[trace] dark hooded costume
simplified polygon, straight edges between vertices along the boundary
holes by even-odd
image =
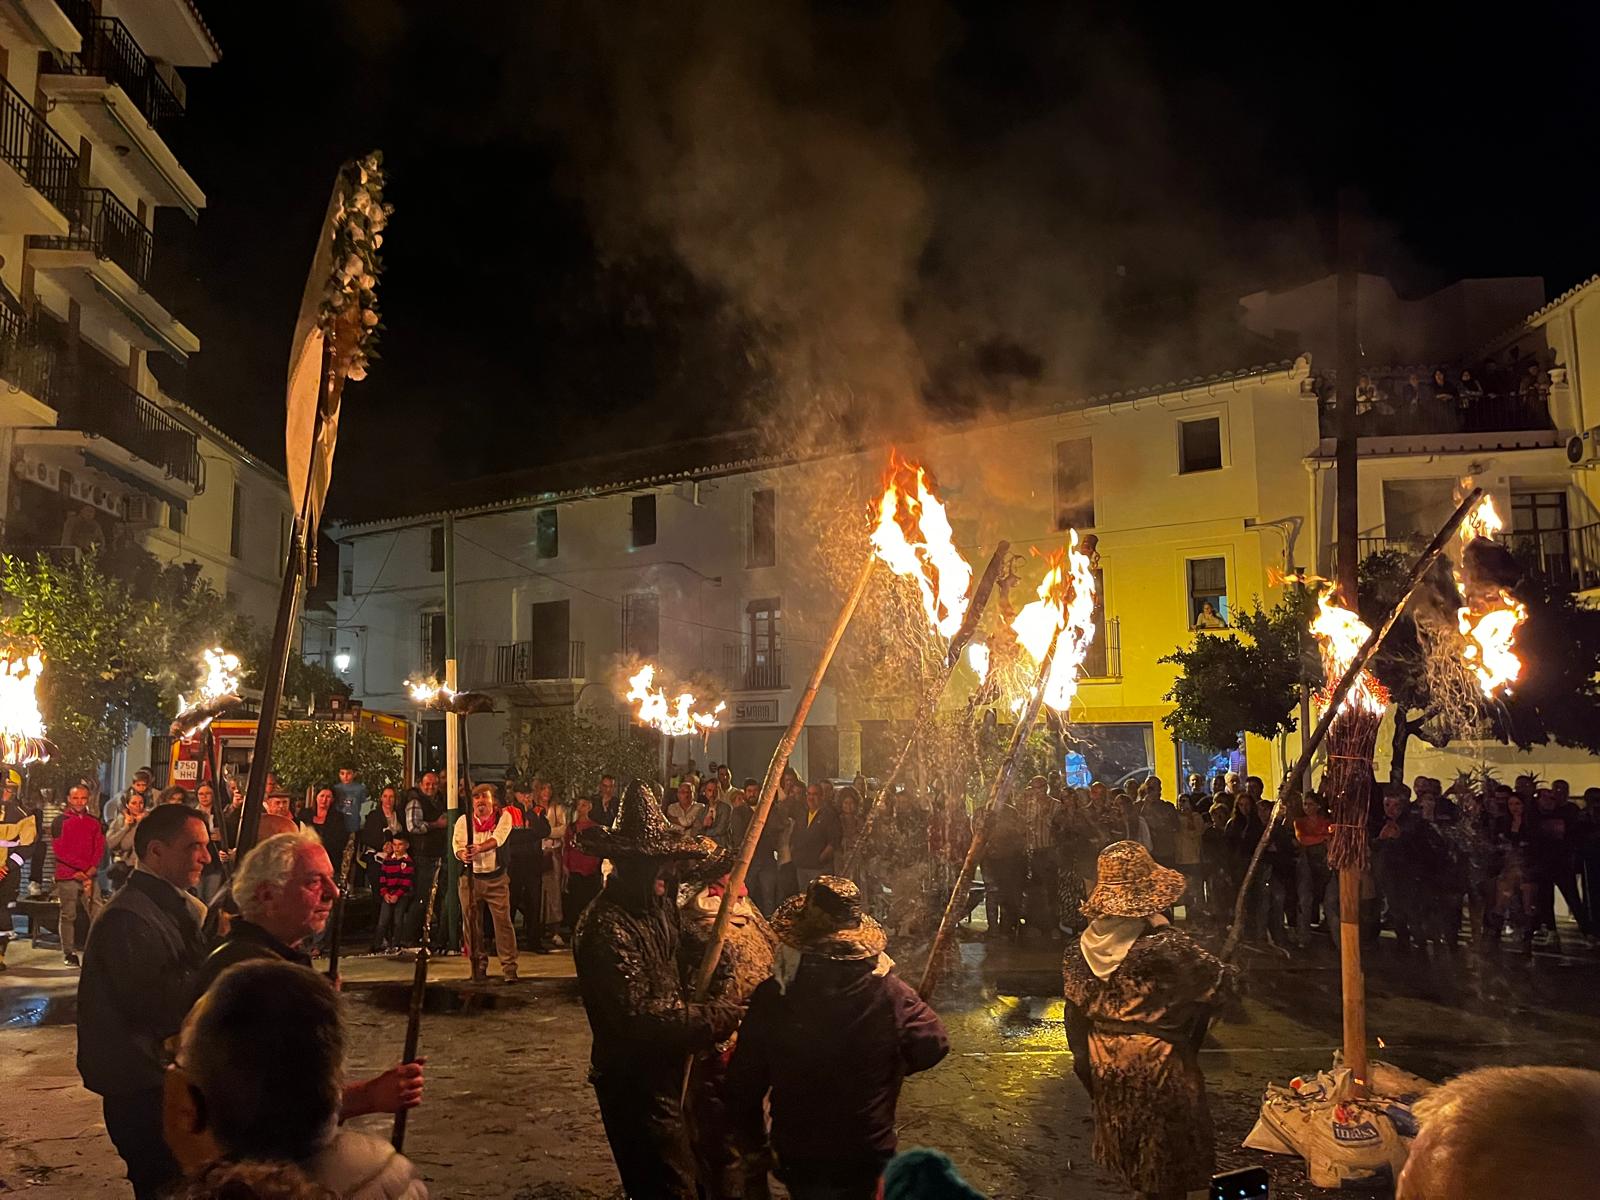
[[[743,1145],[729,1116],[726,1093],[727,1066],[737,1034],[695,1055],[687,1097],[687,1117],[704,1195],[710,1200],[755,1200],[768,1195],[766,1180],[768,1161],[765,1139]],[[756,988],[772,975],[777,938],[771,926],[742,889],[732,904],[730,919],[709,998],[746,1006]],[[728,850],[686,871],[685,895],[679,907],[682,926],[680,966],[684,980],[691,985],[710,941],[736,851]]]
[[[616,826],[586,828],[579,836],[580,850],[613,861],[614,873],[608,885],[583,913],[575,934],[575,962],[580,991],[592,1033],[591,1076],[605,1129],[626,1194],[656,1200],[693,1200],[697,1196],[695,1163],[680,1103],[688,1057],[728,1035],[737,1024],[739,1008],[727,1002],[689,1003],[679,968],[680,929],[676,898],[676,865],[703,860],[715,853],[715,844],[669,824],[650,785],[634,779],[623,796]]]

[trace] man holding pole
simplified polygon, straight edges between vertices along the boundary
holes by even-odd
[[[464,918],[464,952],[470,960],[472,982],[481,982],[486,978],[488,957],[479,902],[488,905],[494,927],[496,945],[506,985],[518,983],[517,941],[512,920],[508,874],[501,850],[511,836],[512,818],[508,810],[497,811],[495,785],[481,782],[472,789],[472,810],[457,821],[452,836],[453,852],[466,867],[459,882],[459,896]]]
[[[578,984],[592,1033],[591,1074],[603,1123],[626,1194],[656,1200],[696,1200],[696,1164],[681,1109],[688,1056],[729,1036],[737,1026],[743,1009],[732,1002],[693,1003],[687,1000],[679,966],[680,932],[676,901],[678,864],[706,859],[716,851],[712,842],[670,824],[649,784],[635,778],[623,796],[615,828],[593,825],[579,835],[580,850],[613,861],[612,879],[580,917],[574,939]]]

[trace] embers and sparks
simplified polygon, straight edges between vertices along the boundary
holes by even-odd
[[[967,611],[972,569],[954,544],[952,528],[944,505],[934,493],[933,483],[925,469],[891,452],[888,475],[871,540],[876,555],[896,574],[916,581],[930,625],[945,638],[953,637],[960,628]]]
[[[52,748],[45,736],[45,725],[38,705],[36,690],[44,668],[42,656],[35,650],[24,652],[0,650],[0,761],[16,765],[48,761]]]
[[[449,702],[456,694],[453,689],[431,678],[426,680],[407,680],[406,686],[412,702],[423,707],[448,707]]]
[[[1461,528],[1461,567],[1455,570],[1456,583],[1465,600],[1458,610],[1458,626],[1464,640],[1461,656],[1487,698],[1518,680],[1523,666],[1514,649],[1517,630],[1527,618],[1527,608],[1493,580],[1474,578],[1468,564],[1485,561],[1489,556],[1472,548],[1479,539],[1491,543],[1505,526],[1490,497],[1485,495],[1468,515]]]
[[[629,689],[624,698],[637,704],[636,720],[672,737],[693,734],[707,735],[720,726],[720,715],[726,708],[725,702],[718,701],[710,710],[696,710],[696,698],[692,693],[682,692],[673,701],[669,701],[663,689],[652,688],[656,667],[646,663],[637,673],[628,679]]]
[[[1325,704],[1327,696],[1337,685],[1372,632],[1355,612],[1341,606],[1326,591],[1318,596],[1318,612],[1311,624],[1311,630],[1317,640],[1324,668],[1326,683],[1318,698]],[[1387,692],[1371,673],[1364,669],[1346,693],[1340,705],[1341,711],[1358,710],[1377,716],[1382,716],[1388,702]]]
[[[178,711],[171,730],[176,737],[193,738],[205,730],[228,706],[237,702],[240,683],[240,657],[219,647],[203,650],[204,672],[198,690],[191,698],[180,694]]]
[[[1096,633],[1094,621],[1096,581],[1091,557],[1079,550],[1079,535],[1072,529],[1066,553],[1052,555],[1037,592],[1037,598],[1019,611],[1011,626],[1020,644],[1036,661],[1042,662],[1058,629],[1060,634],[1048,679],[1044,681],[1043,703],[1058,711],[1066,712],[1077,691],[1083,661]]]

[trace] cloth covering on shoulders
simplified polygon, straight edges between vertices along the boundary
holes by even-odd
[[[341,1128],[317,1155],[299,1164],[308,1177],[331,1190],[344,1200],[427,1200],[429,1193],[417,1167],[388,1143],[368,1134]]]

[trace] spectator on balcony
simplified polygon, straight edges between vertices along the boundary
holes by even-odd
[[[1374,411],[1378,404],[1379,398],[1379,391],[1368,373],[1363,372],[1359,378],[1356,390],[1356,410],[1358,417],[1366,417]]]
[[[97,511],[93,505],[85,503],[67,517],[64,523],[61,538],[64,545],[74,547],[84,552],[104,550],[105,536],[99,521]]]
[[[1199,630],[1219,630],[1228,628],[1227,622],[1216,610],[1210,601],[1202,601],[1200,610],[1195,619],[1195,628]]]
[[[1484,399],[1484,388],[1470,368],[1462,368],[1455,391],[1458,410],[1464,418],[1475,409],[1481,405]]]

